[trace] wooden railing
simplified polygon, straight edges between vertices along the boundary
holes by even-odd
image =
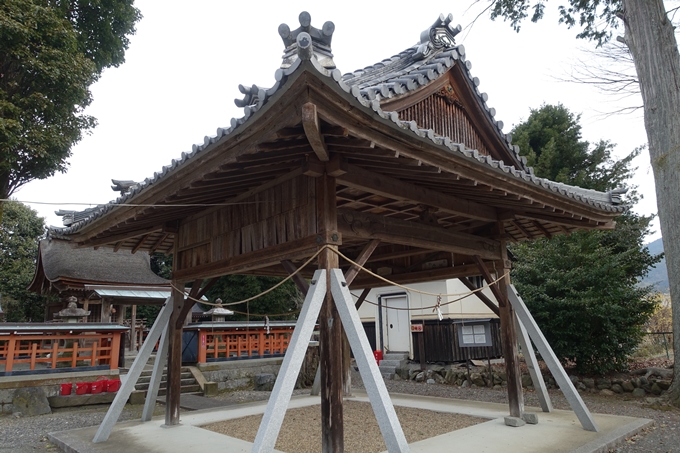
[[[225,327],[198,327],[198,363],[205,363],[209,361],[250,358],[273,357],[284,355],[293,333],[293,326],[289,327],[279,327],[271,328],[267,334],[267,329],[260,327],[246,329],[237,329]]]
[[[121,334],[127,331],[126,327],[117,325],[80,323],[76,324],[57,323],[53,324],[0,324],[0,375],[44,373],[60,371],[73,371],[79,369],[117,369],[120,351]]]

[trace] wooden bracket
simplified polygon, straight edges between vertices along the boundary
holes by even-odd
[[[329,162],[329,154],[323,139],[317,113],[316,105],[312,103],[307,103],[302,106],[302,122],[305,133],[312,148],[321,162]]]

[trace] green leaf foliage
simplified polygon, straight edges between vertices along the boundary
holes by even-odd
[[[237,312],[227,320],[244,320],[248,319],[260,321],[264,319],[264,315],[269,315],[270,320],[288,320],[297,318],[297,312],[302,304],[303,298],[293,282],[289,280],[278,288],[250,302],[226,307]],[[213,303],[218,297],[225,303],[236,302],[259,294],[271,288],[282,280],[280,278],[272,277],[245,275],[228,275],[220,278],[218,282],[208,291],[207,298]]]
[[[629,211],[618,218],[616,229],[608,231],[583,231],[539,241],[514,244],[511,250],[516,259],[512,275],[517,288],[558,357],[566,363],[575,364],[578,373],[600,374],[625,368],[627,359],[642,339],[642,328],[655,309],[649,287],[640,286],[638,282],[661,257],[650,253],[643,243],[653,217],[639,216]],[[614,146],[604,140],[593,146],[582,139],[578,118],[562,106],[545,105],[531,112],[529,119],[515,128],[513,142],[518,143],[539,176],[590,189],[604,191],[626,186],[634,171],[630,164],[639,149],[619,161],[610,156]],[[637,201],[634,191],[629,202]]]
[[[6,202],[4,206],[4,215],[0,224],[0,293],[2,297],[2,308],[6,315],[6,320],[12,322],[25,322],[29,321],[42,322],[44,318],[45,297],[29,292],[27,289],[34,275],[38,250],[38,244],[45,232],[44,220],[37,216],[37,212],[25,205],[17,202]]]
[[[134,32],[134,24],[141,16],[130,0],[69,1],[65,0],[3,0],[0,4],[0,198],[7,198],[19,187],[34,179],[43,179],[66,170],[72,146],[96,125],[96,120],[83,112],[91,102],[90,85],[97,80],[104,68],[121,64],[129,42],[127,36]]]
[[[601,45],[610,40],[612,36],[612,30],[617,29],[621,24],[618,16],[622,8],[622,0],[564,0],[557,6],[560,17],[559,22],[570,28],[578,27],[582,30],[577,36],[578,38],[592,40]],[[491,8],[491,19],[502,18],[510,23],[517,32],[521,27],[521,23],[531,15],[531,21],[536,22],[543,18],[547,0],[493,0]]]

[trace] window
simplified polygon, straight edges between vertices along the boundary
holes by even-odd
[[[476,322],[471,323],[465,323],[459,324],[458,328],[459,346],[462,347],[470,347],[491,346],[490,324],[487,322]]]

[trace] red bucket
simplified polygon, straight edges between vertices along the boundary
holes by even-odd
[[[110,392],[116,392],[120,389],[121,385],[121,381],[117,379],[113,380],[108,380],[107,383],[107,391]]]
[[[73,385],[72,383],[67,383],[65,384],[61,384],[60,395],[62,396],[66,396],[71,395],[72,391]]]
[[[81,395],[90,393],[91,389],[91,383],[87,382],[79,382],[81,383],[76,383],[76,393],[77,395]]]
[[[98,394],[103,392],[106,391],[107,384],[107,380],[104,378],[100,378],[100,379],[91,383],[91,393],[94,394]]]

